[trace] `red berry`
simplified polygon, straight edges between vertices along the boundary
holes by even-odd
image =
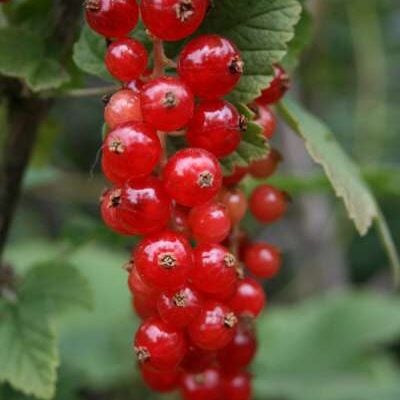
[[[190,236],[190,230],[188,220],[188,216],[189,210],[182,206],[176,205],[173,207],[172,216],[171,227],[176,231],[188,237]]]
[[[258,282],[251,278],[246,277],[238,283],[238,284],[236,293],[229,303],[230,307],[236,315],[257,318],[262,311],[266,303],[266,298],[265,293],[262,286]]]
[[[151,317],[157,316],[157,307],[155,299],[152,297],[146,297],[138,295],[135,295],[132,299],[132,306],[135,313],[143,320],[147,319]]]
[[[113,95],[108,102],[105,108],[104,115],[105,121],[107,125],[110,129],[115,129],[118,125],[123,124],[128,122],[141,121],[143,120],[140,103],[139,95],[128,89],[124,89],[120,90]]]
[[[133,256],[135,267],[146,284],[162,289],[174,289],[179,287],[185,283],[192,268],[193,264],[193,259],[191,246],[185,237],[178,233],[170,231],[165,231],[160,233],[154,234],[141,241],[134,251]]]
[[[105,139],[103,147],[102,166],[104,175],[113,183],[122,185],[132,179],[140,178],[149,175],[160,160],[161,150],[161,143],[155,131],[149,126],[142,122],[130,122],[119,126],[108,134]]]
[[[238,189],[227,189],[222,191],[220,198],[222,203],[226,206],[229,216],[231,220],[232,224],[236,224],[240,222],[244,217],[246,213],[247,209],[247,199],[245,195],[242,190]]]
[[[136,0],[85,0],[86,20],[91,28],[98,33],[108,38],[118,38],[127,35],[137,24],[139,16],[139,9]]]
[[[210,301],[205,303],[200,313],[193,322],[189,325],[188,332],[193,343],[200,348],[205,350],[214,351],[218,350],[226,346],[233,338],[237,322],[237,318],[233,312],[226,306],[221,303]]]
[[[170,196],[178,203],[187,207],[191,207],[202,204],[212,199],[218,192],[222,184],[222,175],[221,168],[216,158],[210,153],[202,149],[188,148],[177,152],[169,160],[164,170],[164,181],[166,189]]]
[[[210,368],[201,373],[195,374],[185,373],[182,378],[181,389],[183,400],[222,400],[222,389],[220,372],[214,368]]]
[[[201,103],[196,109],[187,131],[187,139],[190,146],[203,148],[209,151],[219,158],[223,158],[236,150],[241,140],[241,132],[246,131],[246,121],[245,117],[241,116],[235,107],[231,104],[225,101],[219,100],[215,100]]]
[[[284,95],[290,87],[290,81],[289,77],[281,65],[274,65],[274,78],[266,89],[262,91],[261,96],[256,100],[260,104],[272,104],[278,102]]]
[[[239,371],[248,366],[252,361],[255,356],[257,349],[257,340],[252,330],[246,327],[238,326],[231,342],[217,353],[217,359],[221,368],[227,371]]]
[[[276,131],[277,126],[277,122],[276,118],[270,109],[266,106],[255,104],[256,114],[257,114],[257,118],[254,122],[260,126],[263,130],[263,134],[267,139],[271,139],[274,135]]]
[[[100,210],[102,218],[105,224],[111,229],[117,233],[124,235],[131,235],[130,231],[124,225],[118,214],[118,210],[114,203],[115,191],[116,190],[110,189],[105,191],[101,197],[100,202]]]
[[[106,223],[111,228],[118,231],[115,225],[110,224],[108,216],[112,214],[114,220],[122,230],[131,235],[142,235],[161,230],[168,223],[170,216],[170,201],[163,188],[161,183],[158,179],[151,177],[142,180],[133,182],[124,186],[114,188],[108,194],[102,204],[102,216]]]
[[[160,39],[168,41],[174,41],[182,39],[190,35],[195,32],[203,21],[208,5],[208,0],[142,0],[141,5],[141,14],[145,26],[149,29],[152,34]]]
[[[194,286],[202,292],[211,295],[218,295],[220,298],[231,293],[233,288],[237,283],[237,259],[224,247],[217,244],[201,244],[194,251],[194,257],[195,267],[192,272],[191,278]]]
[[[231,229],[231,221],[227,209],[222,203],[210,202],[196,207],[195,207],[190,211],[189,218],[189,225],[192,232],[193,236],[197,242],[207,242],[218,243],[223,241],[228,236]]]
[[[235,400],[250,400],[252,397],[251,376],[246,372],[238,372],[236,373],[227,375],[223,377],[222,385],[223,397],[224,399]]]
[[[232,174],[227,176],[224,176],[223,180],[223,184],[228,187],[234,186],[240,182],[247,174],[249,170],[248,167],[242,167],[236,166]]]
[[[105,58],[105,63],[108,70],[113,77],[123,82],[129,82],[135,80],[141,76],[146,69],[148,61],[148,56],[146,48],[137,40],[129,38],[123,38],[114,42],[108,47]]]
[[[167,323],[178,328],[182,328],[188,325],[199,313],[201,309],[202,301],[198,292],[187,286],[185,286],[176,291],[173,291],[161,294],[158,299],[157,306],[160,317]]]
[[[184,359],[181,364],[184,371],[192,373],[199,373],[210,367],[214,364],[215,360],[215,353],[213,352],[204,350],[192,345],[190,345]]]
[[[162,77],[145,84],[141,93],[141,102],[143,117],[145,121],[158,130],[170,132],[183,128],[189,121],[193,115],[194,107],[194,98],[192,93],[188,86],[180,79],[172,77]]]
[[[273,175],[278,167],[280,162],[281,162],[282,158],[281,154],[276,150],[272,149],[267,156],[259,160],[253,162],[250,166],[250,173],[253,177],[260,178],[267,178]]]
[[[252,213],[256,219],[263,223],[271,223],[280,219],[286,212],[288,204],[288,199],[285,193],[269,185],[261,185],[254,190],[250,198],[249,206]]]
[[[128,285],[130,290],[133,295],[144,297],[149,297],[157,299],[158,295],[158,290],[144,282],[138,271],[132,260],[130,263],[130,269],[128,281]]]
[[[187,347],[183,333],[168,325],[162,321],[156,318],[151,318],[142,323],[136,334],[134,341],[134,349],[139,362],[157,370],[173,370],[180,364],[185,354]]]
[[[178,66],[178,72],[182,79],[186,81],[196,95],[206,99],[222,97],[229,93],[237,84],[243,72],[243,62],[237,49],[231,41],[218,35],[203,35],[192,40],[185,46],[180,55]]]
[[[280,269],[281,265],[281,254],[279,250],[275,247],[271,245],[264,243],[258,243],[250,245],[246,248],[245,255],[245,263],[249,270],[255,275],[260,278],[272,278],[276,276]]]
[[[146,364],[140,366],[141,377],[147,386],[154,391],[162,393],[167,393],[172,391],[176,389],[179,385],[180,378],[180,374],[177,370],[167,371],[159,371],[147,366]]]

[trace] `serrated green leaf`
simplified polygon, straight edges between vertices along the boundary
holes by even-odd
[[[248,127],[242,138],[239,146],[234,153],[223,159],[220,161],[224,175],[230,175],[234,170],[236,166],[246,167],[253,161],[261,158],[268,154],[269,146],[262,132],[262,128],[253,122],[249,122]]]
[[[56,369],[59,363],[59,358],[54,331],[44,311],[20,302],[13,305],[4,304],[0,305],[1,322],[0,327],[0,382],[8,382],[16,389],[28,395],[33,395],[41,399],[51,399],[54,394],[56,378]]]
[[[37,92],[61,87],[61,86],[69,81],[70,77],[66,70],[55,60],[48,58],[41,60],[26,78],[27,85],[34,91]]]
[[[383,216],[371,191],[363,179],[357,166],[342,149],[332,133],[322,122],[302,108],[299,104],[287,99],[279,105],[280,114],[292,128],[305,142],[306,148],[311,157],[317,164],[321,165],[331,184],[337,196],[343,200],[349,216],[353,221],[359,233],[364,236],[375,221],[381,235],[382,241],[392,265],[396,285],[400,283],[400,260],[394,242]]]
[[[201,30],[202,32],[217,33],[230,38],[240,50],[245,63],[244,74],[237,87],[230,96],[231,101],[236,102],[249,103],[261,94],[261,90],[266,87],[272,78],[272,64],[279,62],[285,55],[287,51],[287,43],[293,38],[295,26],[299,19],[301,11],[301,4],[296,0],[271,0],[267,1],[253,0],[242,1],[234,0],[217,0],[212,10],[207,17]]]

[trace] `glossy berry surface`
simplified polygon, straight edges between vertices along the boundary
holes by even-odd
[[[134,350],[140,364],[146,364],[148,368],[153,368],[159,370],[172,370],[176,368],[182,360],[185,354],[187,346],[183,333],[168,325],[162,321],[156,318],[151,318],[142,323],[137,332],[134,341]]]
[[[104,116],[107,126],[112,130],[116,128],[119,125],[130,122],[143,121],[139,95],[131,90],[127,89],[122,89],[113,94],[105,107]]]
[[[205,203],[215,197],[222,185],[222,171],[217,159],[210,153],[202,149],[195,149],[192,148],[179,151],[169,159],[163,174],[165,187],[170,196],[178,203],[184,206],[191,207]]]
[[[274,65],[274,77],[273,79],[267,88],[263,90],[261,95],[256,101],[260,104],[273,104],[279,101],[286,93],[290,86],[290,81],[289,77],[281,65]]]
[[[222,400],[222,381],[220,371],[215,368],[210,368],[198,374],[185,373],[182,377],[181,390],[183,400]]]
[[[255,280],[251,278],[247,277],[239,281],[237,288],[236,293],[229,303],[230,307],[237,316],[242,316],[256,318],[259,316],[265,306],[266,302],[266,297],[262,286]]]
[[[151,317],[155,317],[158,315],[157,312],[157,305],[154,297],[147,297],[139,295],[135,295],[132,299],[132,306],[135,313],[143,320],[145,320]]]
[[[246,122],[245,117],[241,116],[235,107],[226,101],[218,100],[204,102],[195,108],[195,112],[187,130],[186,138],[190,146],[195,147],[203,148],[214,154],[217,158],[222,158],[232,153],[238,146],[241,140],[241,133],[246,130]]]
[[[226,371],[239,371],[249,366],[255,356],[257,349],[257,341],[253,331],[250,329],[239,325],[235,332],[234,336],[231,342],[217,353],[218,364]]]
[[[200,243],[206,242],[209,243],[218,243],[223,241],[228,236],[231,229],[231,220],[225,205],[215,202],[210,202],[196,207],[195,207],[190,211],[189,218],[189,225],[193,236],[196,241]]]
[[[204,35],[194,39],[187,44],[181,52],[178,64],[178,72],[181,77],[192,89],[195,95],[206,99],[222,97],[229,93],[237,84],[243,72],[243,62],[237,49],[231,41],[218,35]]]
[[[221,296],[228,295],[230,294],[232,289],[237,283],[237,273],[236,269],[237,265],[237,260],[226,248],[218,244],[200,244],[194,251],[194,268],[191,276],[193,284],[197,289],[204,293]]]
[[[197,347],[193,345],[189,345],[188,349],[184,358],[180,366],[187,372],[192,373],[199,373],[211,367],[215,364],[216,354],[215,352],[204,350]]]
[[[179,385],[180,378],[180,374],[177,370],[167,371],[162,371],[156,370],[144,364],[140,366],[141,377],[147,386],[154,391],[161,393],[167,393],[172,391],[176,389]]]
[[[147,51],[143,45],[137,40],[129,38],[123,38],[114,42],[108,47],[105,58],[105,63],[108,70],[113,77],[123,82],[129,82],[135,80],[141,76],[146,69],[148,61],[148,56]]]
[[[132,295],[135,295],[143,297],[149,297],[157,299],[158,295],[158,290],[152,286],[151,286],[144,282],[142,278],[138,272],[133,260],[130,264],[131,268],[129,274],[128,281],[128,285]]]
[[[86,19],[91,29],[107,38],[119,38],[128,34],[137,24],[139,16],[139,9],[136,0],[86,0],[84,4],[86,12]]]
[[[257,118],[254,122],[260,126],[263,130],[263,134],[267,139],[271,139],[274,135],[276,131],[277,127],[277,122],[276,118],[270,108],[266,106],[262,105],[257,105],[256,103],[255,107]]]
[[[130,235],[131,233],[128,228],[124,226],[124,224],[120,218],[118,212],[118,210],[114,203],[115,193],[113,189],[108,189],[102,194],[100,201],[100,210],[101,216],[105,224],[111,229],[117,233],[124,235]]]
[[[253,192],[250,198],[249,207],[252,213],[256,219],[263,223],[272,223],[280,219],[286,213],[288,205],[288,198],[286,194],[272,186],[268,185],[259,185]]]
[[[195,290],[188,286],[185,286],[176,291],[165,292],[160,295],[158,299],[157,306],[160,317],[167,323],[176,327],[182,328],[188,325],[199,313],[201,309],[202,301],[200,294]]]
[[[149,126],[141,122],[130,122],[119,126],[108,134],[105,139],[103,144],[102,167],[104,175],[113,183],[122,185],[132,179],[140,178],[150,174],[159,161],[161,153],[161,143],[155,131]]]
[[[176,231],[188,237],[190,236],[190,231],[188,219],[189,209],[186,208],[182,206],[180,206],[176,204],[173,208],[172,214],[171,227],[172,228]]]
[[[154,234],[142,240],[133,251],[133,258],[135,267],[145,283],[152,286],[162,289],[173,289],[185,284],[193,265],[193,259],[191,246],[185,237],[178,233],[171,231],[165,231],[163,232]]]
[[[208,5],[208,0],[142,0],[141,5],[141,15],[145,26],[149,29],[152,34],[160,39],[168,41],[174,41],[182,39],[195,32],[203,21]]]
[[[173,131],[183,128],[189,121],[193,114],[194,108],[194,97],[188,86],[181,79],[170,77],[162,77],[145,84],[141,93],[141,105],[144,120],[158,130],[165,131]]]
[[[248,269],[256,276],[260,278],[264,278],[268,279],[276,276],[280,269],[282,260],[280,251],[274,246],[264,243],[257,243],[251,245],[246,248],[245,253],[245,263]]]
[[[244,217],[246,213],[247,207],[247,199],[243,191],[239,189],[232,188],[230,189],[223,190],[220,196],[220,200],[225,206],[232,223],[232,224],[236,224],[240,222]]]
[[[167,224],[170,218],[171,208],[170,200],[165,192],[161,183],[157,178],[149,177],[112,189],[107,197],[107,200],[102,207],[106,209],[108,213],[113,213],[114,219],[118,222],[118,226],[122,227],[129,235],[139,235],[148,234],[159,230]],[[106,213],[107,212],[103,212],[103,217]]]
[[[282,161],[282,157],[280,153],[276,150],[272,149],[267,156],[259,160],[252,162],[250,166],[250,173],[253,177],[258,178],[267,178],[273,175],[276,171],[278,167],[280,162]]]
[[[249,170],[248,167],[240,167],[236,166],[232,174],[223,177],[223,184],[228,187],[234,186],[242,181],[248,173]]]
[[[238,372],[233,374],[229,374],[223,377],[222,386],[223,398],[231,400],[251,400],[252,396],[251,379],[250,375],[245,372]]]
[[[237,318],[233,312],[228,307],[221,303],[210,301],[205,303],[200,313],[193,322],[189,325],[188,332],[191,340],[196,346],[202,349],[212,351],[218,350],[226,346],[233,338],[237,322]]]

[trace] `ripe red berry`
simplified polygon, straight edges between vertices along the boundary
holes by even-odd
[[[105,121],[107,125],[110,129],[115,129],[118,125],[130,122],[139,121],[143,120],[140,103],[139,95],[131,90],[127,89],[123,89],[116,92],[110,99],[107,104],[105,108],[104,115]]]
[[[105,63],[108,70],[113,77],[123,82],[129,82],[135,80],[141,76],[146,69],[148,62],[148,56],[146,48],[137,40],[130,38],[123,38],[114,42],[108,47],[105,58]]]
[[[187,372],[192,373],[199,373],[212,366],[215,362],[215,352],[207,351],[199,348],[193,345],[189,345],[188,350],[181,364],[182,369]]]
[[[256,318],[260,315],[266,303],[266,298],[265,293],[262,286],[258,282],[251,278],[247,277],[240,281],[238,284],[236,293],[229,303],[230,307],[236,315],[241,316]]]
[[[133,252],[133,259],[137,270],[140,275],[146,284],[162,289],[174,289],[179,287],[185,283],[193,266],[193,258],[191,246],[185,237],[178,233],[170,231],[153,234],[140,242]]]
[[[223,180],[223,184],[228,187],[234,186],[241,182],[247,174],[249,170],[248,167],[242,167],[236,166],[232,174],[227,176],[224,176]]]
[[[222,382],[222,390],[224,399],[235,400],[251,400],[252,394],[251,379],[250,375],[246,372],[237,372],[233,374],[229,374],[224,376]]]
[[[235,332],[234,336],[231,342],[217,353],[217,360],[222,369],[226,371],[239,371],[248,366],[252,361],[256,353],[257,347],[257,341],[253,331],[246,327],[239,325]]]
[[[180,40],[190,35],[195,32],[203,21],[208,5],[208,0],[142,0],[141,5],[141,15],[146,28],[148,28],[152,34],[160,39],[168,41],[173,41]]]
[[[226,206],[229,216],[231,220],[232,224],[236,224],[240,222],[244,217],[247,210],[247,199],[245,195],[242,190],[236,188],[227,189],[223,190],[220,196],[221,202]]]
[[[174,370],[181,362],[185,354],[187,347],[183,333],[168,325],[161,320],[155,318],[151,318],[142,323],[136,334],[134,341],[134,349],[138,360],[140,364],[145,364],[149,367],[159,370]]]
[[[267,279],[275,277],[279,271],[281,266],[281,254],[279,250],[274,246],[264,243],[257,243],[248,246],[245,251],[245,263],[249,270],[255,275],[260,278],[267,278]]]
[[[132,179],[140,178],[149,175],[160,160],[161,150],[161,143],[155,131],[149,126],[142,122],[130,122],[119,126],[108,134],[105,139],[103,146],[102,167],[104,175],[113,183],[122,185]]]
[[[195,267],[192,272],[191,276],[193,285],[202,292],[211,295],[217,295],[222,298],[231,294],[232,288],[236,286],[237,282],[237,259],[224,247],[217,244],[200,244],[194,251],[194,259]]]
[[[129,264],[130,270],[128,280],[128,285],[130,290],[133,295],[144,297],[149,297],[157,299],[159,292],[156,288],[151,286],[144,282],[142,278],[138,272],[135,266],[133,260]]]
[[[188,217],[189,209],[186,208],[182,206],[180,206],[176,204],[177,205],[174,205],[172,213],[171,228],[176,231],[188,237],[190,236],[190,230],[188,221]]]
[[[229,93],[237,84],[243,72],[243,62],[237,49],[231,41],[218,35],[203,35],[192,40],[185,46],[181,53],[178,64],[178,72],[181,77],[192,89],[195,95],[206,99],[222,97]]]
[[[145,364],[140,366],[141,377],[147,386],[152,390],[161,393],[167,393],[172,391],[176,389],[179,385],[180,378],[180,374],[177,370],[167,371],[159,371],[152,368]]]
[[[197,242],[218,243],[223,241],[228,236],[231,229],[231,221],[226,206],[220,203],[212,202],[211,202],[195,207],[190,211],[189,218],[189,225],[192,232],[193,236]]]
[[[161,230],[168,223],[170,216],[170,200],[165,192],[161,183],[158,179],[151,177],[138,181],[132,182],[126,185],[112,189],[107,195],[102,203],[102,215],[105,222],[111,229],[124,231],[131,235],[142,235]],[[113,215],[112,219],[117,225],[110,223],[109,215]]]
[[[84,4],[86,12],[86,19],[91,29],[108,38],[119,38],[128,34],[137,24],[139,16],[139,9],[136,0],[86,0]]]
[[[122,235],[129,235],[132,233],[124,225],[122,221],[119,217],[117,208],[114,204],[115,191],[112,189],[108,189],[102,194],[100,201],[100,210],[102,218],[104,222],[109,228],[118,233]]]
[[[201,312],[189,326],[188,331],[190,338],[195,345],[204,350],[215,351],[225,347],[233,338],[238,320],[234,313],[226,306],[221,303],[210,301],[203,305]]]
[[[259,160],[252,162],[250,166],[250,173],[253,177],[260,178],[267,178],[273,175],[278,167],[280,162],[282,161],[282,157],[280,153],[276,150],[272,149],[267,156]]]
[[[148,319],[148,318],[157,316],[157,305],[154,297],[145,297],[140,295],[136,295],[132,297],[132,306],[135,313],[143,320]]]
[[[246,118],[240,115],[236,108],[231,104],[222,100],[214,100],[201,103],[196,109],[192,119],[188,127],[186,136],[190,146],[195,147],[203,148],[209,151],[219,158],[223,158],[236,150],[241,140],[241,133],[245,131],[247,123]]]
[[[272,104],[278,102],[286,93],[290,86],[290,81],[289,77],[281,65],[274,65],[274,77],[273,79],[267,88],[263,90],[261,95],[256,101],[260,104]]]
[[[254,109],[255,107],[257,118],[254,122],[258,124],[263,130],[263,134],[267,139],[271,139],[274,135],[276,131],[277,126],[277,122],[276,118],[272,112],[269,107],[263,105],[255,104]]]
[[[221,168],[215,156],[205,150],[201,149],[188,148],[177,152],[169,160],[164,170],[164,181],[166,189],[170,196],[178,203],[185,206],[190,207],[202,204],[212,199],[218,192],[222,184],[222,175]]]
[[[194,374],[188,373],[183,374],[181,386],[181,391],[183,400],[222,400],[222,385],[220,373],[216,368],[210,368],[202,372]]]
[[[249,206],[252,213],[256,219],[263,223],[271,223],[280,219],[286,212],[288,204],[288,198],[285,193],[269,185],[261,185],[254,190],[250,198]]]
[[[188,123],[192,116],[194,111],[194,97],[188,86],[180,79],[172,77],[160,77],[144,85],[141,94],[141,105],[144,120],[156,129],[169,132],[183,128]]]
[[[178,328],[182,328],[188,325],[199,313],[201,309],[202,301],[200,294],[189,286],[185,286],[175,291],[165,292],[160,295],[158,299],[157,306],[160,317],[167,323]]]

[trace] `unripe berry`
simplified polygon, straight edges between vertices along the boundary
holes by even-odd
[[[281,267],[281,254],[278,248],[274,246],[264,243],[257,243],[248,246],[245,251],[245,263],[248,269],[255,275],[260,278],[267,278],[267,279],[275,277],[279,271]]]

